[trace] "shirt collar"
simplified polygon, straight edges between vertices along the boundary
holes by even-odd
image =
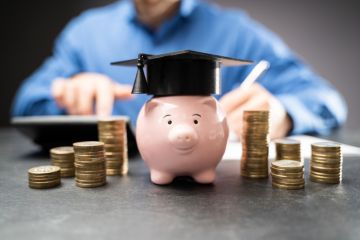
[[[185,18],[189,17],[192,13],[196,7],[199,3],[198,0],[181,0],[178,15]],[[127,0],[126,9],[127,7],[126,15],[130,21],[136,21],[137,17],[136,8],[135,8],[133,0]]]
[[[179,13],[182,17],[186,17],[185,18],[190,16],[198,4],[199,4],[198,1],[194,0],[181,0],[180,6]]]

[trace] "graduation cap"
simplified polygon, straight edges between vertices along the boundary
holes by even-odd
[[[139,54],[137,59],[115,62],[111,63],[112,65],[129,66],[137,66],[138,69],[133,86],[132,93],[147,94],[158,96],[185,95],[208,95],[220,93],[220,66],[237,66],[251,64],[253,61],[232,58],[205,53],[188,50],[173,52],[159,55]],[[146,65],[146,77],[143,69]]]

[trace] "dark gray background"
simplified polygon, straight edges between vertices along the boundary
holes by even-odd
[[[251,16],[270,28],[277,33],[301,56],[318,72],[334,84],[345,97],[349,106],[349,114],[346,128],[357,128],[360,117],[357,104],[360,103],[360,85],[356,79],[360,74],[360,68],[358,64],[360,37],[359,26],[360,20],[359,9],[354,1],[339,1],[335,0],[321,1],[304,0],[300,1],[276,0],[248,0],[213,0],[226,7],[244,8]],[[1,2],[1,27],[2,31],[1,42],[1,55],[0,108],[0,126],[8,125],[11,102],[17,88],[23,79],[34,71],[51,52],[54,39],[68,21],[85,9],[113,2],[113,0],[40,0],[30,1],[6,0]]]

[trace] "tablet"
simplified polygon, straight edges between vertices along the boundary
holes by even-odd
[[[51,148],[59,146],[72,146],[73,142],[84,141],[98,141],[98,136],[97,123],[99,118],[95,116],[30,116],[26,117],[15,117],[11,119],[11,124],[23,134],[30,139],[36,144],[42,147],[46,152]],[[121,118],[127,120],[127,127],[128,147],[129,155],[137,154],[137,150],[134,132],[130,124],[129,118],[126,116],[115,116],[111,118]]]

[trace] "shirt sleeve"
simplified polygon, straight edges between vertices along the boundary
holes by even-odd
[[[245,51],[242,55],[252,60],[259,61],[263,59],[270,62],[270,67],[268,71],[258,82],[262,85],[276,97],[282,103],[293,122],[293,127],[290,134],[301,134],[305,133],[316,134],[326,134],[342,125],[346,121],[347,111],[346,103],[343,98],[335,88],[327,81],[317,74],[289,49],[282,40],[259,23],[248,18],[241,31],[242,41],[241,48]],[[250,71],[251,67],[246,70]]]
[[[65,114],[65,110],[60,108],[56,103],[51,94],[51,87],[52,83],[56,78],[63,77],[69,77],[81,71],[81,61],[79,57],[79,31],[76,31],[79,19],[73,19],[66,27],[56,40],[52,56],[47,59],[28,79],[26,79],[16,94],[12,110],[12,115],[15,116],[40,115],[56,115]]]

